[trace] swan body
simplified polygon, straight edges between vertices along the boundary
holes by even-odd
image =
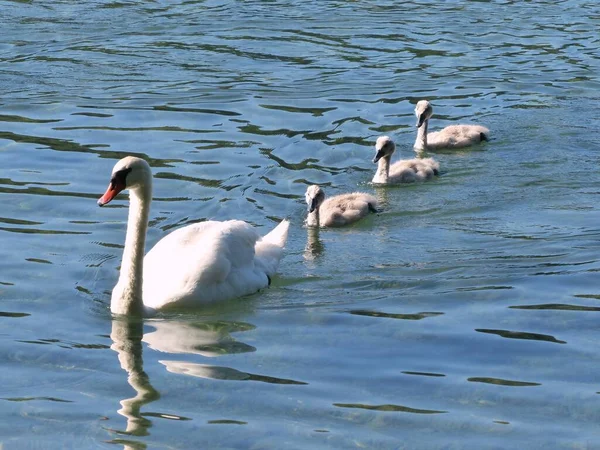
[[[312,185],[307,188],[306,195],[306,200],[308,207],[307,226],[334,227],[344,226],[357,221],[370,213],[377,211],[377,200],[372,195],[360,192],[339,195],[325,199],[325,193],[318,185]]]
[[[433,109],[429,101],[425,100],[420,100],[415,107],[415,114],[417,118],[416,125],[418,129],[417,136],[414,146],[415,151],[433,150],[447,148],[460,148],[469,146],[484,141],[489,140],[489,129],[480,125],[466,125],[464,124],[448,126],[437,132],[427,133],[428,122],[433,113]]]
[[[105,194],[97,201],[101,207],[109,202],[122,190],[129,189],[130,203],[128,223],[120,275],[111,297],[111,311],[116,314],[148,315],[167,307],[189,307],[212,303],[250,294],[268,286],[281,258],[289,229],[289,221],[284,220],[262,239],[253,226],[238,220],[201,222],[177,229],[163,238],[144,256],[145,241],[152,191],[152,175],[149,164],[137,157],[125,157],[114,166],[110,184]]]
[[[390,166],[391,157],[396,148],[395,144],[391,138],[387,136],[382,136],[377,139],[375,148],[376,152],[373,162],[378,164],[377,172],[371,182],[379,184],[394,184],[428,180],[439,174],[439,163],[432,158],[416,158],[398,161]]]

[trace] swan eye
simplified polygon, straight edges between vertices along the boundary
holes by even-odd
[[[111,184],[118,186],[126,186],[126,181],[127,175],[133,170],[130,168],[125,168],[113,173],[112,177],[111,178]]]

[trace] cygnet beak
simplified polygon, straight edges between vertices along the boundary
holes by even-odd
[[[375,156],[373,160],[373,163],[377,163],[384,155],[383,149],[378,149]]]

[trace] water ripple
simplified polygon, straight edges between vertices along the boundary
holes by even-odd
[[[483,329],[477,329],[474,331],[490,334],[494,334],[505,338],[512,339],[516,339],[531,340],[549,342],[561,344],[565,344],[566,341],[559,340],[554,337],[550,335],[540,334],[536,333],[513,331],[505,330]]]

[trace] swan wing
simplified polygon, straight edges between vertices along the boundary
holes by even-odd
[[[144,260],[144,274],[143,297],[145,305],[157,309],[176,303],[181,306],[210,303],[252,293],[268,284],[268,279],[265,273],[255,266],[255,246],[260,237],[254,228],[245,222],[233,220],[222,222],[211,221],[194,224],[175,230],[163,238],[149,251]]]
[[[435,175],[439,175],[439,163],[432,158],[427,158],[423,159],[417,158],[401,160],[391,166],[389,180],[395,183],[404,183],[431,179]]]
[[[471,145],[488,139],[489,134],[489,130],[485,127],[478,125],[451,125],[439,131],[430,133],[427,136],[427,144],[428,148],[459,148]]]
[[[324,201],[319,210],[321,216],[320,221],[322,226],[342,226],[356,221],[367,215],[372,211],[377,210],[377,200],[372,196],[366,193],[354,192],[356,193],[343,194],[328,198]]]

